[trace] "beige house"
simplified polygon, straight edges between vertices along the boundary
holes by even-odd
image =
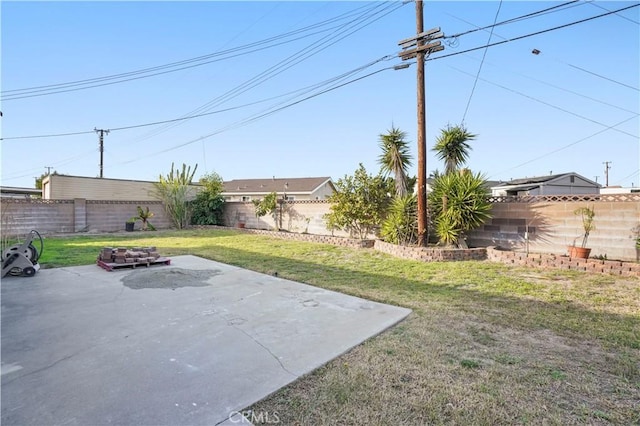
[[[157,198],[153,197],[154,182],[131,180],[85,177],[53,174],[43,178],[42,187],[42,199],[76,199],[99,200],[126,201],[157,201]],[[192,185],[192,197],[194,197],[200,185]]]
[[[224,182],[224,189],[223,194],[225,201],[236,202],[247,202],[255,200],[260,200],[270,193],[275,192],[280,199],[286,199],[291,201],[312,200],[325,200],[335,192],[335,187],[330,177],[283,178],[273,178],[269,179],[239,179]]]

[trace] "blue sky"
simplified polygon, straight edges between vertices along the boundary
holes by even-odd
[[[415,35],[415,4],[396,2],[287,1],[283,2],[2,2],[1,6],[2,32],[2,185],[33,187],[34,179],[50,167],[62,174],[96,177],[99,172],[98,136],[93,128],[112,130],[105,138],[104,178],[153,180],[169,171],[172,162],[199,167],[196,176],[215,171],[226,180],[248,178],[330,176],[335,180],[354,172],[360,162],[372,173],[378,172],[378,137],[393,125],[405,131],[416,158],[416,65],[396,71],[399,40]],[[610,162],[609,185],[640,185],[640,91],[640,7],[496,46],[485,49],[458,53],[488,44],[491,29],[467,32],[499,22],[563,4],[559,2],[494,1],[478,2],[425,2],[425,29],[439,26],[447,37],[444,51],[433,54],[426,64],[428,173],[444,167],[430,150],[442,127],[463,122],[477,136],[467,166],[495,181],[573,171],[604,184],[604,161]],[[634,5],[639,2],[578,1],[537,16],[494,27],[490,40],[494,43],[545,30]],[[130,78],[124,82],[83,89],[88,83],[56,87],[66,92],[26,97],[43,93],[18,89],[50,90],[53,85],[119,75],[213,54],[209,59],[184,63],[182,67],[198,65],[172,72],[177,66],[127,76],[109,80],[95,80],[95,85]],[[206,115],[162,125],[117,129],[200,114]],[[84,134],[42,138],[14,138],[78,132]],[[345,85],[318,95],[340,83]]]

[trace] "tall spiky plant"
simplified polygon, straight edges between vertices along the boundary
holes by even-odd
[[[391,173],[394,177],[396,197],[401,198],[406,196],[408,192],[408,168],[412,165],[409,149],[409,143],[405,140],[406,133],[393,126],[386,134],[379,134],[379,143],[382,153],[379,157],[378,162],[380,163],[382,172],[387,176]]]
[[[465,247],[465,233],[480,226],[490,218],[491,204],[488,200],[489,191],[484,184],[486,179],[479,173],[474,174],[467,170],[459,172],[439,175],[434,180],[432,191],[429,195],[429,205],[435,219],[436,232],[442,244]]]
[[[467,161],[471,147],[468,142],[474,140],[477,135],[471,133],[462,125],[451,126],[447,124],[447,127],[441,130],[441,133],[436,140],[436,144],[432,149],[436,154],[438,158],[444,161],[445,165],[445,174],[451,173],[459,169]]]
[[[193,178],[197,169],[197,163],[192,171],[190,166],[182,165],[181,172],[174,168],[173,162],[170,173],[165,176],[159,175],[159,181],[154,184],[155,189],[152,194],[157,198],[162,201],[168,216],[177,229],[182,229],[188,225],[190,221],[189,190],[189,185],[191,185]]]

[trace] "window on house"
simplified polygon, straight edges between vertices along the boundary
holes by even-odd
[[[575,183],[575,176],[570,176],[570,183]]]
[[[295,200],[295,196],[288,196],[288,194],[285,198],[285,200],[289,201],[293,201]]]
[[[251,197],[249,196],[242,196],[242,200],[243,202],[247,202],[251,201]]]

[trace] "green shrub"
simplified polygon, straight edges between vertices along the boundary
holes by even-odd
[[[382,225],[380,234],[383,240],[390,243],[400,245],[408,245],[417,242],[417,197],[412,194],[401,197],[397,197],[392,202],[387,216]]]

